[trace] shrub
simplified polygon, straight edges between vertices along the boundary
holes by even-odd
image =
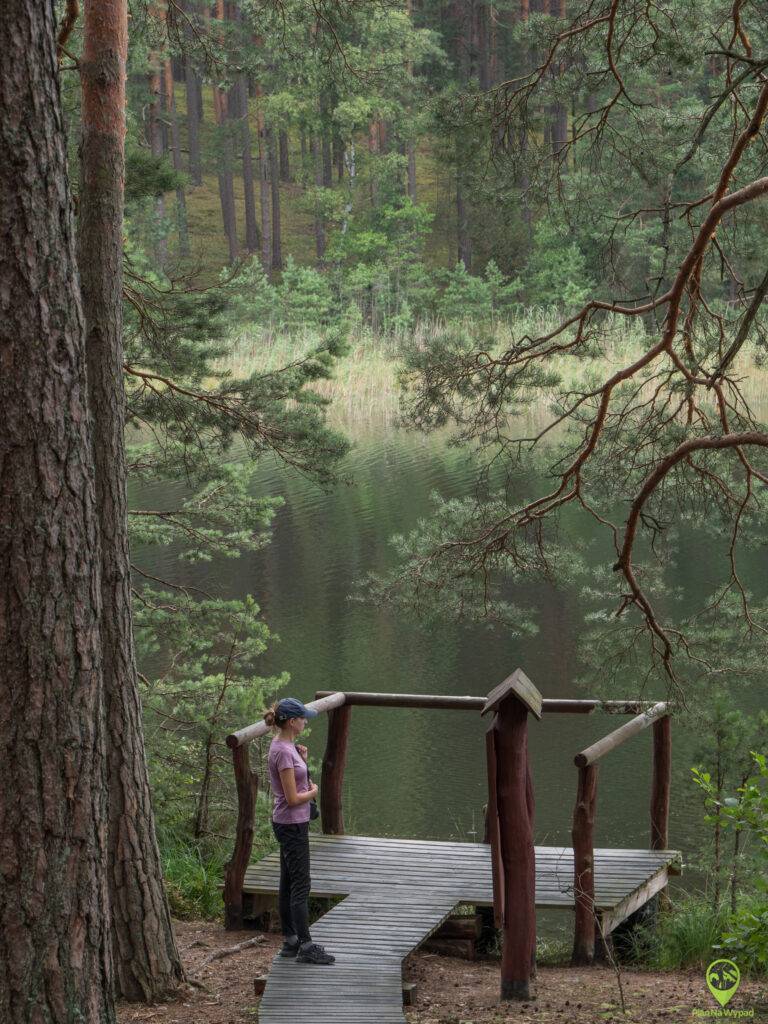
[[[702,892],[681,895],[668,912],[658,914],[653,923],[638,930],[632,957],[655,969],[664,970],[675,970],[683,968],[705,968],[717,955],[717,947],[728,923],[729,915],[725,906],[713,907],[712,903]]]
[[[232,852],[222,842],[220,846],[206,848],[198,844],[178,838],[160,839],[161,857],[166,890],[172,915],[182,919],[210,919],[218,917],[223,911],[222,895],[220,887],[223,882],[225,864]]]

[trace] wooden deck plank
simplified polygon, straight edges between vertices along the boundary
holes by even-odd
[[[402,907],[398,893],[372,888],[370,904],[366,892],[352,893],[320,919],[312,928],[313,939],[325,945],[336,957],[336,963],[329,966],[304,965],[276,957],[259,1009],[260,1024],[276,1024],[289,1020],[309,1024],[329,1024],[333,1022],[403,1024],[402,1001],[402,959],[443,922],[453,909],[454,901],[448,894],[426,898],[420,894],[418,905]]]

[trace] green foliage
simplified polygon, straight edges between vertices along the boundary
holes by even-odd
[[[148,756],[153,780],[155,801],[162,824],[183,834],[185,828],[200,836],[232,827],[222,815],[224,796],[231,787],[231,767],[223,741],[227,734],[259,718],[275,692],[288,683],[287,675],[266,679],[257,677],[258,663],[272,637],[252,596],[242,601],[192,598],[184,593],[152,592],[142,591],[135,605],[135,626],[139,656],[153,669],[141,678]]]
[[[736,788],[736,796],[726,797],[715,775],[701,768],[692,769],[693,779],[704,795],[708,813],[705,819],[713,828],[722,827],[732,831],[750,830],[758,845],[757,856],[752,872],[741,878],[737,901],[732,906],[719,896],[713,900],[711,892],[681,894],[667,911],[658,914],[651,925],[640,928],[635,936],[632,957],[650,967],[661,970],[702,969],[718,955],[735,959],[743,973],[765,973],[768,968],[768,908],[766,904],[768,853],[768,768],[765,755],[752,754],[752,777]],[[721,708],[716,715],[716,727],[722,732],[736,720],[726,722]],[[735,755],[736,747],[726,747],[725,760],[729,749]],[[721,779],[724,760],[720,761]]]
[[[153,155],[148,150],[132,146],[127,149],[125,159],[126,166],[125,199],[126,205],[133,204],[145,198],[156,198],[186,184],[186,177],[175,170],[167,157]]]
[[[222,896],[220,887],[225,865],[231,854],[231,845],[222,843],[219,847],[202,847],[183,838],[176,838],[160,832],[159,840],[165,887],[172,916],[184,920],[214,919],[220,917],[222,912]]]
[[[730,921],[723,933],[721,941],[717,948],[719,953],[737,961],[742,968],[753,973],[768,974],[768,905],[765,894],[747,901],[740,907]]]
[[[652,969],[670,971],[692,968],[703,970],[717,955],[717,948],[722,935],[728,924],[729,914],[723,905],[713,907],[711,901],[704,894],[688,893],[679,896],[668,910],[656,916],[652,925],[640,929],[636,937],[632,958],[641,961]]]
[[[519,283],[525,301],[532,304],[550,305],[554,303],[567,309],[581,307],[595,288],[595,282],[588,276],[585,257],[575,240],[569,236],[563,224],[555,224],[547,218],[537,222],[534,233],[534,242],[524,277]]]
[[[297,265],[292,257],[288,257],[277,290],[279,324],[288,330],[311,329],[325,325],[329,322],[333,301],[327,278],[315,269]]]
[[[721,948],[724,954],[735,958],[748,970],[768,972],[768,758],[763,754],[753,752],[751,768],[742,774],[742,782],[731,796],[724,796],[724,788],[711,773],[700,768],[692,769],[694,780],[703,792],[708,813],[705,819],[709,824],[731,832],[743,833],[745,838],[751,838],[757,847],[752,851],[751,871],[741,882],[742,899],[722,932]]]
[[[490,284],[486,281],[468,273],[463,263],[459,262],[445,277],[446,287],[437,302],[438,313],[450,321],[477,320],[483,321],[490,318],[492,308]]]
[[[446,500],[438,494],[432,494],[432,511],[428,519],[422,519],[410,534],[393,536],[392,543],[399,556],[400,564],[392,573],[373,575],[361,582],[356,597],[380,607],[385,604],[416,611],[424,621],[450,620],[483,622],[490,628],[500,625],[507,636],[529,636],[536,633],[537,627],[530,609],[497,595],[491,596],[491,581],[503,580],[504,590],[535,577],[549,578],[556,567],[559,579],[566,580],[575,573],[579,564],[579,553],[563,547],[553,565],[543,562],[539,545],[534,541],[506,546],[501,539],[490,556],[479,554],[472,539],[486,533],[502,505],[502,495],[495,495],[480,503],[475,498]]]

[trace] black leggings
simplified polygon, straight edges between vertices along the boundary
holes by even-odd
[[[301,943],[310,942],[308,901],[311,887],[309,843],[309,823],[289,824],[282,824],[272,821],[273,829],[280,846],[280,871],[279,910],[282,929],[284,936],[297,935]]]

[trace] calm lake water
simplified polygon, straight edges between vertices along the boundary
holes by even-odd
[[[280,640],[263,659],[262,675],[290,671],[290,693],[308,701],[319,688],[484,696],[513,670],[521,666],[546,697],[589,697],[589,693],[575,687],[577,638],[583,627],[580,593],[543,586],[531,587],[515,598],[535,609],[540,633],[523,639],[479,626],[447,624],[425,628],[406,613],[349,602],[356,579],[395,564],[390,535],[412,529],[420,517],[429,516],[432,490],[446,497],[470,494],[475,472],[466,453],[450,448],[442,437],[423,437],[390,428],[359,439],[345,467],[354,482],[328,494],[283,467],[263,464],[257,482],[258,493],[284,496],[285,505],[276,518],[273,542],[261,552],[233,561],[181,568],[167,548],[141,552],[141,563],[153,572],[218,590],[225,598],[253,594]],[[345,820],[349,833],[425,838],[482,839],[482,807],[486,800],[483,719],[468,712],[354,708],[345,790]],[[573,755],[627,719],[601,716],[547,715],[540,724],[531,719],[530,736],[536,803],[536,842],[549,845],[568,845],[577,778]],[[648,847],[652,732],[648,729],[602,761],[596,822],[597,845]],[[676,722],[673,726],[674,771],[670,845],[694,863],[705,839],[700,801],[689,776],[697,739]],[[705,539],[687,538],[679,571],[681,584],[692,593],[710,582]],[[736,693],[736,703],[747,709],[764,705],[766,688]],[[325,722],[318,720],[307,743],[319,761],[325,744]],[[133,494],[133,501],[168,500],[169,491],[154,488]],[[765,568],[753,565],[751,585],[764,593]],[[594,525],[582,518],[568,527],[585,540]],[[605,538],[599,537],[593,555],[596,561],[611,557]],[[666,696],[662,679],[647,696]]]

